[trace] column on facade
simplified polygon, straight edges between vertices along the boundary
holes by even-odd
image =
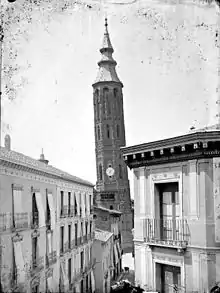
[[[193,270],[192,275],[194,281],[193,282],[193,291],[201,292],[199,291],[200,289],[200,255],[199,251],[192,251],[192,266]]]
[[[155,273],[153,268],[153,264],[152,251],[150,247],[146,245],[145,248],[145,278],[145,283],[148,289],[149,288],[153,288],[154,286],[153,282],[154,278],[154,273]]]

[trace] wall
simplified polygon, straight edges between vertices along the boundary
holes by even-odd
[[[134,221],[135,229],[134,233],[135,247],[136,281],[141,280],[147,276],[146,282],[151,286],[154,270],[150,270],[152,263],[152,254],[146,251],[142,242],[145,235],[145,229],[143,223],[143,218],[153,218],[157,216],[157,211],[155,208],[155,198],[157,191],[155,184],[166,182],[179,182],[180,203],[181,217],[187,220],[190,236],[187,251],[182,259],[182,268],[186,277],[183,281],[184,285],[189,290],[193,289],[199,291],[210,287],[217,278],[217,264],[215,259],[219,255],[220,245],[215,240],[218,235],[218,231],[214,232],[217,227],[214,210],[216,210],[216,205],[213,194],[213,159],[202,159],[200,160],[193,160],[186,162],[169,164],[143,168],[134,169],[134,196],[135,217]],[[163,250],[164,258],[164,262],[173,252],[170,250],[167,251]],[[139,265],[145,254],[147,259],[140,269]],[[218,183],[219,170],[217,171],[216,184]],[[190,280],[192,274],[195,281],[193,284]],[[177,255],[173,258],[177,260]]]
[[[66,196],[68,191],[73,192],[79,192],[93,195],[93,189],[86,186],[79,185],[74,183],[67,186],[66,187],[64,182],[55,181],[51,183],[45,178],[32,174],[14,169],[2,168],[0,170],[1,177],[0,178],[0,203],[1,213],[8,213],[12,212],[12,184],[17,184],[23,187],[22,196],[22,200],[23,212],[29,212],[29,217],[28,228],[18,232],[23,238],[22,247],[25,263],[28,267],[27,271],[31,273],[32,253],[32,234],[34,230],[30,229],[32,206],[32,197],[31,188],[38,189],[42,195],[44,212],[46,209],[46,189],[49,189],[53,195],[56,218],[55,228],[53,232],[53,250],[57,252],[57,261],[49,267],[53,269],[53,287],[55,291],[58,291],[60,272],[60,260],[65,261],[65,270],[67,274],[67,259],[72,258],[72,271],[79,271],[80,267],[80,262],[76,263],[73,259],[77,250],[73,250],[69,253],[65,253],[64,257],[60,258],[60,225],[65,225],[64,244],[68,239],[67,229],[68,224],[72,224],[72,239],[75,239],[74,224],[76,221],[85,223],[85,221],[89,221],[93,222],[93,217],[90,213],[90,211],[82,218],[70,218],[60,219],[60,212],[59,200],[60,196],[60,190],[63,190]],[[1,245],[3,245],[1,265],[5,265],[8,267],[3,267],[1,271],[1,275],[6,274],[7,277],[13,266],[12,257],[12,241],[11,237],[17,234],[8,232],[1,233]],[[45,267],[46,243],[46,226],[38,229],[39,234],[38,238],[39,252],[39,256],[43,258],[43,264]],[[46,283],[45,278],[45,271],[44,269],[38,274],[34,274],[41,278],[40,285],[41,290],[45,290]],[[89,249],[92,246],[93,238],[82,245],[78,251],[79,254],[81,250]],[[29,292],[32,280],[28,277],[25,291]],[[10,286],[9,278],[5,277],[3,281],[3,286]],[[93,224],[91,233],[94,228]],[[67,201],[63,203],[67,205]],[[90,232],[88,225],[88,233]],[[91,257],[89,252],[89,258]]]

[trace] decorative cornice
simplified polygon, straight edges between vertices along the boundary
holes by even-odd
[[[129,168],[139,168],[145,166],[151,166],[159,164],[163,164],[193,160],[211,158],[220,156],[220,139],[219,132],[214,134],[219,136],[215,137],[209,133],[200,133],[201,137],[197,136],[193,138],[197,139],[201,141],[192,141],[192,136],[189,143],[182,141],[178,146],[174,146],[164,147],[161,153],[161,149],[164,146],[160,146],[160,149],[156,149],[153,150],[147,146],[144,152],[141,148],[139,153],[137,152],[138,146],[134,146],[135,153],[129,153],[128,148],[122,150],[124,154],[124,160]],[[207,135],[206,138],[207,138],[206,142],[200,140],[205,136],[203,135]],[[210,140],[207,140],[209,136]]]
[[[89,193],[92,187],[86,186],[81,185],[74,182],[69,182],[71,183],[66,182],[61,179],[51,178],[45,176],[45,174],[41,175],[40,175],[35,172],[39,172],[33,168],[33,172],[29,172],[27,169],[26,171],[24,166],[17,165],[13,167],[15,167],[14,169],[11,164],[6,164],[2,165],[2,162],[0,158],[0,174],[2,174],[8,176],[14,176],[20,178],[24,178],[30,180],[38,181],[46,183],[55,185],[59,188],[66,189],[70,191],[75,192],[83,190],[87,190],[85,191]]]

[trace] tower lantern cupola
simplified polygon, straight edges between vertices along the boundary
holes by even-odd
[[[101,49],[100,48],[100,52],[102,55],[101,60],[98,62],[99,70],[95,81],[93,85],[93,86],[101,82],[114,82],[119,83],[123,88],[123,85],[119,79],[117,75],[115,67],[116,67],[117,63],[113,58],[112,55],[114,51],[111,43],[108,31],[108,27],[107,18],[105,18],[105,29],[104,36]]]

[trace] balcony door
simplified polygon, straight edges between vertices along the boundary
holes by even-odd
[[[160,192],[160,221],[161,235],[163,240],[178,240],[179,230],[179,218],[180,214],[179,205],[179,198],[178,183],[171,183],[167,184],[163,184],[161,187]]]
[[[169,293],[178,292],[178,291],[181,287],[181,272],[180,267],[162,264],[157,263],[156,266],[156,285],[157,291],[158,291],[162,293]]]

